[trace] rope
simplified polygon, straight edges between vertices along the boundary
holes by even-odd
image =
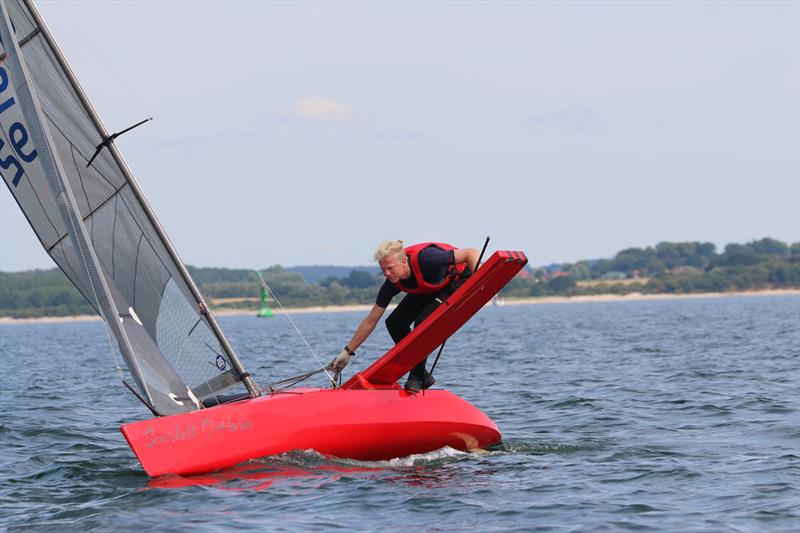
[[[321,371],[325,372],[331,383],[335,385],[340,380],[331,375],[326,368],[294,322],[289,314],[280,302],[271,288],[264,279],[260,272],[256,271],[256,273],[264,286],[281,309],[291,324],[319,365]],[[316,371],[313,373],[317,373],[320,371]]]
[[[273,382],[268,385],[269,392],[274,394],[282,392],[296,385],[321,372],[325,371],[324,367],[316,370],[274,382]],[[331,383],[336,389],[338,385],[337,382],[332,379]],[[335,373],[340,379],[340,372]]]
[[[129,87],[125,83],[121,77],[116,73],[111,64],[99,50],[70,15],[67,9],[64,8],[61,2],[57,2],[56,4],[75,29],[91,48],[107,70],[117,81],[128,94],[132,100],[142,111],[146,115],[150,115],[144,105]]]

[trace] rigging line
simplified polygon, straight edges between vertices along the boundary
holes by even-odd
[[[122,378],[122,382],[134,395],[137,398],[146,406],[147,406],[154,416],[158,417],[163,416],[158,412],[157,412],[153,405],[152,405],[144,398],[143,398],[139,392],[135,390],[135,388]]]
[[[334,378],[328,371],[317,355],[306,340],[305,338],[280,302],[271,288],[266,282],[260,272],[256,270],[256,273],[264,286],[269,292],[284,313],[287,318],[305,344],[329,379],[330,379],[331,383],[337,383]]]
[[[476,263],[475,272],[479,269],[481,262],[487,247],[490,240],[490,236],[487,236],[486,238],[478,259]],[[445,339],[439,348],[437,355],[431,368],[430,374],[432,375],[438,363],[440,357],[447,341],[447,339]]]
[[[300,383],[324,370],[323,368],[316,370],[281,380],[273,382],[268,385],[269,391],[274,394],[274,393],[281,392]],[[279,386],[284,385],[286,386]]]
[[[94,45],[92,42],[80,28],[62,5],[62,2],[55,2],[75,29],[89,45],[103,64],[112,75],[120,84],[138,106],[144,114],[149,116],[150,114],[144,105],[128,87],[119,75],[113,69],[110,64]]]

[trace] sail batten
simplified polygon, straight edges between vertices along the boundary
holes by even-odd
[[[108,324],[131,375],[152,409],[162,415],[190,411],[202,407],[193,390],[212,397],[231,387],[244,385],[252,397],[258,393],[256,385],[242,367],[213,317],[206,312],[202,296],[176,253],[113,142],[104,143],[106,151],[95,148],[110,137],[37,12],[29,0],[2,0],[4,15],[0,61],[0,173],[46,251]],[[14,43],[14,31],[25,37]]]
[[[29,41],[35,37],[40,31],[38,27],[35,27],[29,34],[18,41],[18,46],[21,48]],[[5,51],[0,54],[0,61],[5,60],[6,56]]]
[[[82,217],[82,222],[89,222],[93,220],[93,215],[98,211],[109,201],[117,198],[116,193],[126,185],[124,183],[120,188],[115,190],[114,194],[105,199],[101,204],[91,211],[86,215]],[[47,245],[45,248],[48,253],[59,244],[63,241],[63,239],[68,237],[70,233],[64,233],[58,240],[48,247]]]

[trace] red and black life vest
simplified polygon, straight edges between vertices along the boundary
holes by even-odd
[[[463,263],[449,266],[447,275],[440,281],[436,283],[430,283],[424,279],[418,260],[419,253],[430,246],[434,246],[445,251],[456,250],[457,248],[449,244],[436,242],[425,242],[404,248],[404,253],[406,254],[410,268],[417,282],[416,288],[410,288],[403,285],[401,280],[394,284],[401,290],[407,293],[414,294],[432,294],[438,292],[443,289],[453,280],[458,279],[467,267],[467,263]]]

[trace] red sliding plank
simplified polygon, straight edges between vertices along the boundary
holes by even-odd
[[[391,385],[425,358],[462,326],[522,269],[527,262],[527,257],[521,252],[497,251],[441,305],[418,327],[370,366],[347,381],[341,388],[350,389],[381,387]]]

